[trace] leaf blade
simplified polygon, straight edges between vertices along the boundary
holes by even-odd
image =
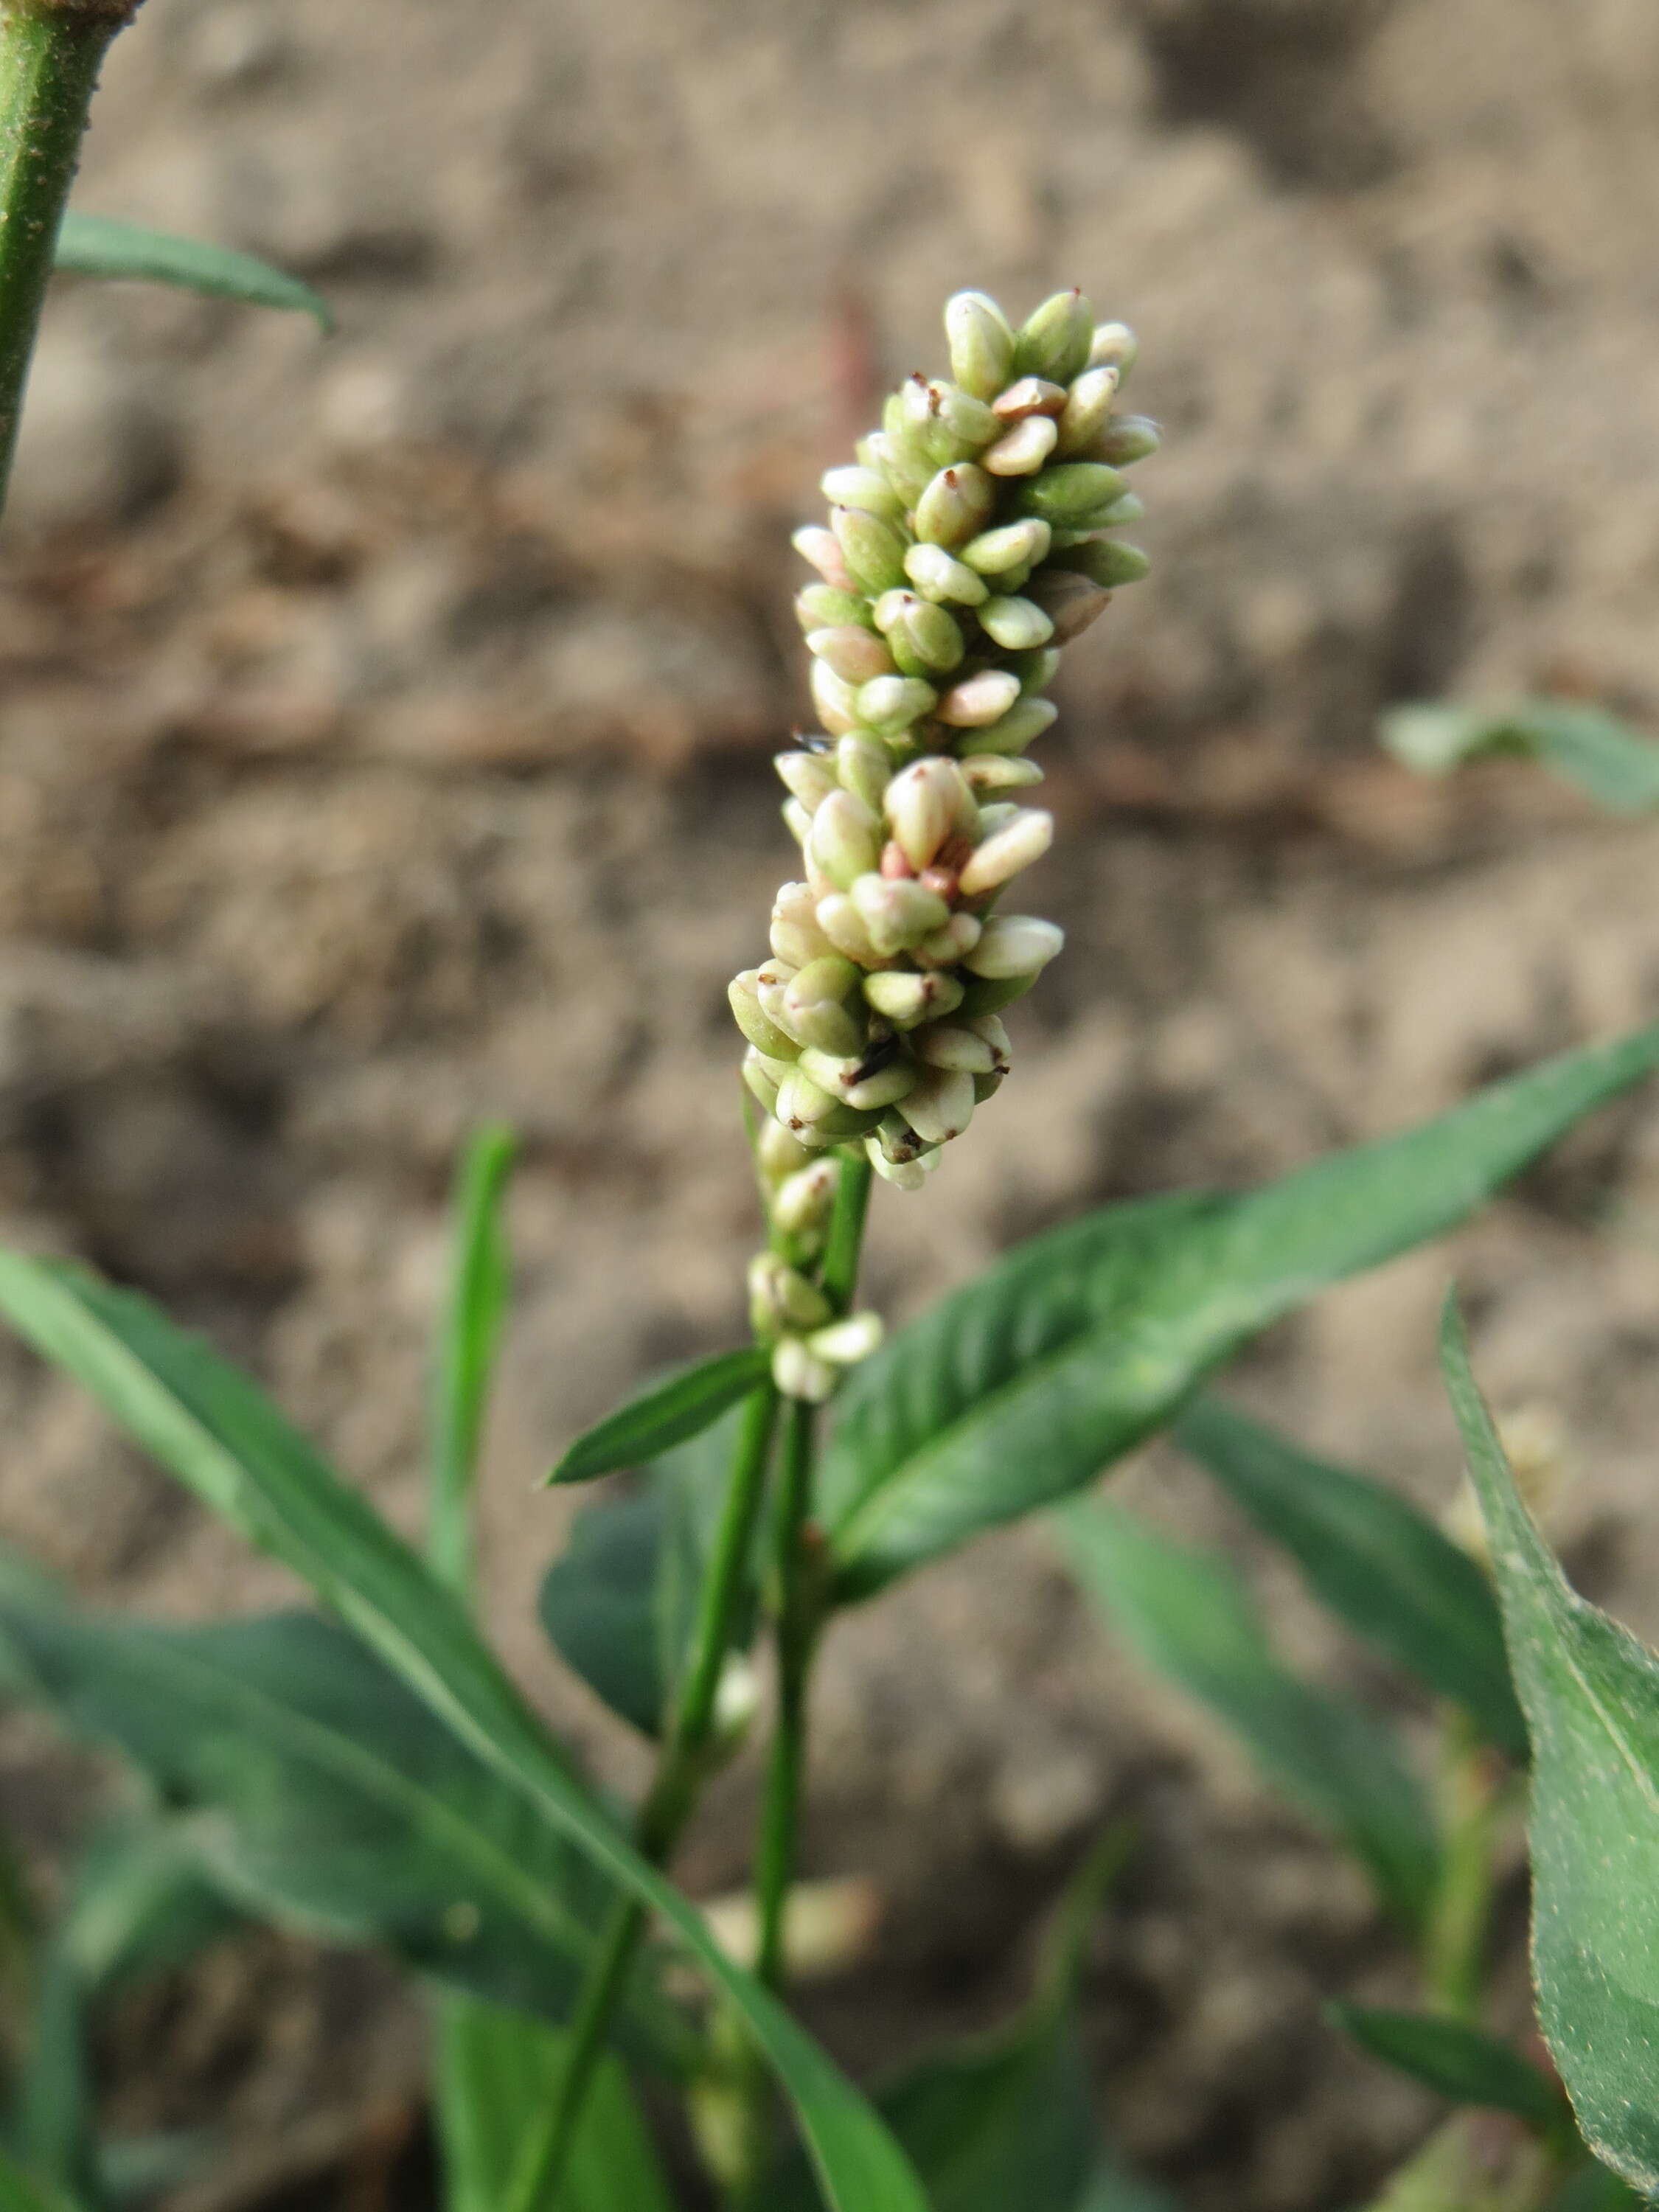
[[[466,1148],[457,1172],[453,1198],[450,1280],[434,1376],[427,1550],[435,1572],[461,1595],[470,1589],[473,1559],[472,1498],[478,1449],[507,1310],[509,1267],[500,1214],[517,1148],[513,1133],[500,1125],[482,1129]]]
[[[225,247],[71,210],[64,217],[54,261],[58,272],[100,278],[151,282],[281,311],[309,314],[326,334],[336,327],[331,308],[310,286],[252,255]]]
[[[1502,2040],[1461,2021],[1442,2016],[1350,2004],[1336,2004],[1331,2009],[1339,2024],[1370,2056],[1407,2075],[1455,2104],[1510,2112],[1545,2133],[1558,2129],[1564,2116],[1564,2101],[1547,2076]]]
[[[1377,729],[1383,747],[1412,772],[1437,779],[1479,759],[1510,757],[1534,760],[1613,813],[1632,817],[1659,806],[1659,745],[1607,711],[1582,701],[1539,697],[1495,706],[1418,702],[1395,708],[1382,717]]]
[[[686,1367],[643,1392],[590,1428],[571,1444],[546,1480],[554,1486],[583,1482],[617,1470],[641,1467],[700,1435],[763,1381],[769,1370],[769,1354],[759,1346],[747,1346]]]

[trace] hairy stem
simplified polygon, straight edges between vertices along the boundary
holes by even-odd
[[[706,1772],[722,1672],[730,1650],[763,1493],[778,1403],[777,1393],[769,1382],[749,1398],[727,1486],[711,1569],[700,1594],[690,1666],[653,1781],[637,1817],[636,1840],[641,1854],[656,1865],[666,1862],[691,1812]],[[587,2094],[648,1922],[645,1908],[632,1899],[617,1899],[572,2017],[568,2050],[540,2133],[526,2147],[507,2201],[508,2212],[550,2212],[575,2139]]]
[[[111,40],[134,13],[135,0],[0,0],[0,502],[3,506],[17,439],[22,402],[58,240],[103,57]]]

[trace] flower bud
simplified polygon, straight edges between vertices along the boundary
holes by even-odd
[[[1043,772],[1035,762],[996,752],[966,756],[960,763],[969,788],[976,793],[1000,792],[1026,787],[1043,781]]]
[[[791,544],[818,572],[827,584],[852,594],[857,588],[846,563],[838,541],[831,531],[820,526],[805,526],[793,533]]]
[[[879,676],[894,672],[895,664],[888,648],[871,628],[842,624],[813,631],[806,637],[807,648],[846,682],[856,686]]]
[[[1092,334],[1088,357],[1089,368],[1112,367],[1117,369],[1121,381],[1127,381],[1138,357],[1139,345],[1133,331],[1122,322],[1110,322],[1097,325]]]
[[[952,383],[934,380],[928,386],[935,419],[957,445],[970,451],[990,442],[998,435],[1000,427],[997,416],[983,401]]]
[[[1009,665],[1011,671],[1019,678],[1022,697],[1039,697],[1046,690],[1058,671],[1061,656],[1058,649],[1051,646],[1012,655]]]
[[[1031,580],[1029,588],[1031,600],[1039,605],[1051,623],[1052,640],[1058,644],[1068,642],[1088,629],[1110,602],[1111,593],[1092,584],[1085,575],[1050,568]]]
[[[1096,462],[1064,462],[1046,470],[1023,489],[1022,500],[1031,514],[1055,525],[1071,523],[1121,495],[1127,488],[1118,471]]]
[[[981,627],[996,643],[1011,651],[1024,651],[1042,645],[1053,635],[1054,626],[1048,616],[1031,599],[998,595],[989,599],[977,611]]]
[[[947,673],[957,666],[963,658],[965,645],[961,628],[944,608],[914,594],[906,594],[907,604],[890,635],[893,651],[902,659],[906,649],[919,666],[917,672]]]
[[[833,1394],[837,1380],[836,1368],[816,1357],[799,1337],[787,1335],[780,1338],[772,1352],[772,1380],[782,1396],[810,1404],[821,1404]]]
[[[996,981],[1034,975],[1062,950],[1065,933],[1054,924],[1035,917],[997,915],[987,920],[980,940],[963,963],[974,975]]]
[[[1052,725],[1059,711],[1048,699],[1018,697],[1016,680],[1016,702],[1006,714],[992,724],[974,729],[972,739],[976,756],[989,753],[1012,755],[1019,753]]]
[[[857,730],[843,734],[837,741],[835,756],[836,774],[842,786],[873,811],[878,810],[892,772],[891,756],[883,740],[869,732]]]
[[[974,570],[952,556],[942,546],[920,544],[911,546],[905,556],[906,574],[924,599],[968,605],[978,605],[987,595],[988,587]]]
[[[824,799],[813,816],[806,847],[809,860],[835,886],[844,890],[877,866],[882,842],[878,821],[872,810],[848,791],[837,791]]]
[[[938,696],[933,687],[919,678],[882,675],[862,685],[857,693],[856,708],[860,722],[881,732],[901,732],[934,708]]]
[[[1092,336],[1092,309],[1080,291],[1074,289],[1055,294],[1041,304],[1022,326],[1016,339],[1013,365],[1016,374],[1037,376],[1066,386],[1089,362]]]
[[[939,702],[936,710],[938,720],[953,727],[977,729],[997,723],[1012,708],[1020,694],[1018,677],[1005,670],[985,670],[952,686]]]
[[[860,973],[854,963],[838,953],[830,952],[806,964],[785,986],[783,1002],[789,1032],[806,1046],[832,1055],[858,1054],[865,1045],[866,1025],[848,1003],[858,990]]]
[[[1059,417],[1068,397],[1065,387],[1037,377],[1024,377],[1000,392],[992,404],[992,412],[1005,423],[1018,422],[1036,414]]]
[[[927,1179],[928,1167],[937,1153],[903,1162],[890,1162],[885,1156],[877,1138],[866,1139],[866,1153],[877,1175],[899,1190],[911,1192],[920,1189]]]
[[[1108,425],[1096,449],[1099,459],[1120,469],[1157,453],[1161,442],[1159,426],[1152,418],[1137,415],[1125,415],[1114,418]]]
[[[810,633],[824,628],[856,624],[867,628],[870,622],[868,603],[860,595],[823,582],[805,587],[796,597],[794,604],[796,617],[804,632]]]
[[[981,842],[960,872],[960,887],[963,897],[975,897],[997,889],[1048,851],[1054,838],[1054,817],[1040,809],[1017,810],[1012,819]]]
[[[1044,414],[1030,414],[1018,422],[981,455],[981,465],[994,475],[1003,477],[1035,475],[1055,448],[1058,434],[1054,419]]]
[[[1050,525],[1037,518],[1030,518],[981,533],[962,549],[962,560],[970,569],[994,577],[1011,569],[1040,562],[1046,557],[1051,543]]]
[[[818,1358],[837,1367],[848,1367],[867,1358],[880,1346],[884,1329],[878,1312],[865,1310],[815,1331],[807,1340],[808,1349]]]
[[[969,1018],[964,1017],[964,1024],[982,1038],[993,1049],[994,1073],[1007,1073],[1012,1061],[1012,1045],[1004,1024],[995,1014],[989,1014]]]
[[[759,970],[749,969],[734,977],[727,988],[728,1000],[736,1023],[747,1040],[759,1051],[775,1060],[792,1061],[799,1055],[799,1043],[770,1018],[762,1004],[759,985]]]
[[[787,1176],[772,1195],[769,1211],[776,1225],[792,1237],[810,1237],[824,1225],[832,1209],[839,1179],[839,1164],[832,1159],[819,1158]],[[775,1121],[769,1124],[799,1150],[799,1144]]]
[[[1150,571],[1151,561],[1142,550],[1127,542],[1091,537],[1080,544],[1059,552],[1054,560],[1055,571],[1078,574],[1101,588],[1110,590],[1140,580]]]
[[[779,1119],[799,1135],[830,1116],[840,1102],[798,1067],[792,1067],[779,1085],[775,1109]]]
[[[995,505],[995,492],[991,479],[975,464],[964,463],[943,469],[928,483],[917,502],[915,518],[916,536],[923,541],[951,548],[964,543],[981,531]],[[886,578],[881,589],[899,579]],[[902,574],[902,556],[898,565]]]
[[[802,750],[782,752],[774,757],[774,765],[780,777],[793,797],[811,811],[839,786],[826,757]]]
[[[872,872],[860,876],[849,893],[868,929],[876,953],[884,958],[894,957],[945,925],[950,911],[943,899],[915,880],[893,881]]]
[[[811,886],[803,882],[787,882],[781,886],[774,902],[770,923],[770,943],[775,957],[795,969],[801,969],[832,949],[817,921]]]
[[[812,1163],[813,1156],[776,1118],[768,1118],[760,1127],[755,1139],[756,1157],[762,1174],[771,1183],[777,1184]]]
[[[810,685],[816,708],[826,731],[836,735],[857,725],[855,690],[835,672],[827,661],[813,659],[810,674]]]
[[[831,1309],[823,1293],[777,1254],[763,1252],[753,1255],[748,1268],[749,1297],[757,1333],[770,1334],[783,1327],[805,1330],[824,1326],[831,1318]]]
[[[927,1066],[973,1074],[991,1073],[996,1067],[996,1055],[989,1042],[969,1027],[939,1021],[918,1031],[913,1043],[916,1057]]]
[[[1106,426],[1120,380],[1116,370],[1107,366],[1088,370],[1076,380],[1066,396],[1059,419],[1058,453],[1067,459],[1089,453]]]
[[[834,506],[854,509],[884,519],[896,520],[903,513],[903,501],[882,473],[868,466],[840,466],[826,471],[820,482],[825,498]]]
[[[953,1012],[961,1001],[963,986],[942,969],[922,974],[892,969],[865,976],[864,996],[872,1006],[902,1032]]]
[[[793,795],[784,802],[781,811],[784,820],[798,843],[804,848],[811,829],[811,811]]]
[[[964,291],[953,295],[945,308],[945,323],[953,380],[966,392],[984,401],[993,398],[1006,382],[1014,354],[1014,336],[999,304],[981,292]]]
[[[973,1079],[969,1074],[951,1069],[927,1068],[900,1109],[903,1119],[925,1142],[943,1144],[961,1134],[969,1124],[975,1106]]]
[[[903,582],[903,555],[906,541],[890,523],[854,507],[837,507],[833,511],[832,527],[847,568],[859,587],[873,595]]]
[[[928,969],[945,969],[954,967],[973,949],[981,933],[982,925],[979,918],[965,911],[954,912],[943,928],[927,938],[912,950],[917,963]],[[938,1010],[942,1012],[951,1009],[943,1005]]]
[[[840,892],[819,899],[816,914],[820,927],[835,948],[861,966],[871,967],[884,957],[877,952],[867,924],[850,897]]]
[[[919,760],[896,775],[884,794],[883,812],[906,859],[918,872],[930,865],[941,846],[974,817],[972,795],[956,762],[942,757],[930,756]]]

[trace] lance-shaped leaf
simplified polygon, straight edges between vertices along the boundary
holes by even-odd
[[[1443,703],[1414,703],[1394,708],[1382,717],[1378,728],[1382,744],[1402,764],[1419,774],[1442,777],[1477,759],[1509,757],[1532,759],[1584,792],[1606,811],[1627,816],[1659,807],[1659,744],[1603,709],[1577,700],[1536,698],[1506,705],[1468,707]]]
[[[1442,1330],[1443,1365],[1486,1524],[1518,1694],[1531,1730],[1534,1759],[1529,1829],[1533,1870],[1533,1959],[1542,2028],[1585,2139],[1601,2158],[1645,2196],[1659,2193],[1659,1656],[1571,1589],[1521,1500],[1492,1420],[1475,1386],[1455,1306],[1449,1303]]]
[[[1449,1230],[1586,1113],[1659,1066],[1659,1026],[1549,1061],[1402,1135],[1330,1157],[1279,1182],[1239,1196],[1179,1194],[1110,1207],[1030,1242],[899,1334],[851,1376],[822,1469],[820,1516],[830,1532],[842,1597],[860,1597],[972,1535],[1066,1496],[1169,1419],[1200,1380],[1254,1335],[1330,1285]]]
[[[334,318],[327,303],[311,287],[253,256],[207,242],[194,240],[103,217],[71,211],[64,217],[54,262],[59,273],[155,283],[276,310],[310,314],[325,332],[334,329]]]
[[[555,1485],[585,1481],[611,1471],[641,1467],[703,1432],[765,1379],[769,1369],[770,1353],[756,1345],[722,1354],[681,1370],[641,1394],[586,1431],[570,1446],[548,1478]]]
[[[1466,2022],[1448,2017],[1352,2005],[1333,2007],[1337,2021],[1368,2053],[1454,2103],[1511,2112],[1545,2133],[1558,2131],[1565,2115],[1562,2097],[1548,2076],[1506,2044]]]
[[[1085,1589],[1139,1658],[1201,1702],[1237,1732],[1265,1777],[1350,1846],[1366,1866],[1383,1900],[1407,1926],[1419,1926],[1434,1892],[1440,1856],[1434,1826],[1421,1790],[1401,1761],[1390,1733],[1359,1706],[1292,1675],[1275,1656],[1249,1595],[1223,1559],[1173,1541],[1110,1499],[1097,1498],[1073,1502],[1053,1516],[1065,1553]]]
[[[912,2167],[866,2102],[769,1993],[726,1958],[695,1907],[637,1851],[591,1796],[482,1639],[458,1599],[249,1381],[137,1296],[116,1291],[84,1271],[0,1253],[0,1310],[35,1347],[78,1377],[128,1433],[234,1527],[297,1571],[470,1749],[522,1793],[542,1821],[660,1916],[730,2002],[779,2076],[811,2151],[831,2212],[927,2212]]]
[[[1284,1437],[1206,1395],[1189,1406],[1176,1422],[1176,1438],[1266,1534],[1286,1548],[1314,1594],[1353,1630],[1434,1691],[1464,1705],[1492,1741],[1518,1757],[1527,1756],[1526,1728],[1512,1689],[1497,1600],[1474,1559],[1405,1498],[1377,1480],[1304,1454]]]
[[[489,1126],[476,1134],[464,1153],[455,1179],[449,1284],[434,1368],[427,1550],[434,1571],[463,1596],[470,1589],[473,1562],[472,1507],[477,1456],[507,1305],[510,1267],[501,1215],[516,1146],[510,1130]]]

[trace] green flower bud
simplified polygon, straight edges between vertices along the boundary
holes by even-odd
[[[1057,647],[1051,646],[1014,654],[1009,663],[1010,670],[1018,679],[1023,698],[1040,697],[1053,680],[1060,666],[1060,654]]]
[[[809,1330],[824,1326],[832,1319],[832,1310],[823,1293],[777,1254],[764,1252],[757,1254],[749,1264],[748,1285],[751,1318],[757,1335],[769,1336],[781,1329]]]
[[[1089,368],[1110,367],[1117,369],[1121,382],[1127,380],[1138,359],[1139,345],[1133,331],[1122,322],[1110,322],[1097,325],[1092,334],[1088,357]]]
[[[890,879],[872,872],[860,876],[851,887],[850,896],[867,927],[877,954],[884,958],[896,956],[944,926],[950,915],[945,900],[914,879]]]
[[[824,583],[806,586],[797,595],[794,604],[796,617],[802,629],[808,634],[821,629],[855,624],[869,628],[871,617],[868,602],[860,595]]]
[[[919,872],[931,864],[941,846],[975,818],[973,798],[957,762],[942,756],[929,756],[915,762],[895,775],[884,797],[884,811],[889,828],[908,861]]]
[[[1073,524],[1082,516],[1121,496],[1127,488],[1117,471],[1098,462],[1063,462],[1045,471],[1022,489],[1022,501],[1032,515],[1058,525]]]
[[[1012,362],[1015,345],[1013,333],[1000,306],[983,292],[964,291],[953,295],[945,308],[945,324],[953,380],[966,392],[984,401],[993,398],[1006,382]]]
[[[1149,573],[1152,563],[1144,550],[1127,542],[1091,537],[1075,547],[1066,549],[1054,556],[1054,567],[1056,571],[1075,573],[1103,589],[1111,590],[1140,580]]]
[[[897,520],[903,513],[903,502],[883,473],[867,466],[842,466],[827,470],[821,480],[821,489],[831,505],[854,509],[888,520]]]
[[[884,957],[877,952],[867,925],[851,897],[839,892],[820,898],[817,909],[817,922],[832,945],[862,967],[870,968]]]
[[[933,710],[939,696],[933,687],[919,678],[882,675],[860,687],[856,702],[859,721],[881,732],[899,732]]]
[[[986,599],[988,587],[975,572],[938,545],[919,544],[911,547],[904,557],[907,576],[924,599],[974,606]]]
[[[836,774],[842,786],[873,811],[878,811],[892,771],[891,757],[884,742],[871,732],[859,730],[844,734],[837,740],[835,758]]]
[[[781,1182],[772,1196],[769,1211],[774,1222],[788,1235],[808,1239],[824,1226],[832,1208],[839,1181],[839,1164],[835,1160],[820,1158],[797,1168]],[[806,1160],[811,1158],[775,1120],[768,1127],[777,1130]]]
[[[1000,980],[1034,975],[1062,950],[1065,934],[1054,924],[1035,917],[998,915],[987,921],[980,940],[964,963],[973,975],[987,979]]]
[[[867,1026],[854,1011],[860,970],[845,957],[831,951],[808,963],[790,980],[784,991],[784,1006],[789,1031],[805,1046],[831,1055],[857,1055],[864,1046]]]
[[[989,405],[953,383],[934,381],[928,386],[934,418],[955,441],[970,452],[998,437],[1001,426]]]
[[[900,1031],[910,1030],[953,1012],[961,1003],[963,987],[957,978],[939,969],[924,974],[890,969],[865,976],[863,989],[866,1000]]]
[[[890,635],[896,654],[905,646],[920,666],[929,674],[947,673],[957,666],[963,658],[965,645],[961,628],[944,608],[913,594],[907,594],[908,603]]]
[[[996,443],[985,450],[981,457],[981,465],[994,475],[1003,477],[1031,476],[1040,470],[1057,445],[1057,430],[1054,419],[1044,414],[1030,414],[1014,424]]]
[[[1016,338],[1013,365],[1015,374],[1037,376],[1066,386],[1089,362],[1093,331],[1091,307],[1076,289],[1054,295],[1042,304],[1023,325]]]
[[[815,811],[823,799],[840,787],[828,759],[823,756],[804,750],[790,750],[774,756],[775,769],[789,792],[809,811]]]
[[[1058,453],[1066,459],[1090,453],[1106,427],[1120,380],[1115,368],[1103,367],[1088,370],[1076,380],[1066,397],[1059,421]],[[1099,453],[1094,456],[1102,459],[1114,458]]]
[[[978,729],[998,723],[1007,714],[1019,696],[1018,678],[1010,672],[1003,670],[984,670],[951,687],[938,702],[938,720],[953,727]]]
[[[882,841],[879,821],[873,811],[849,792],[840,789],[825,799],[813,816],[806,848],[808,860],[831,884],[844,890],[878,865]]]
[[[1035,971],[1007,978],[969,978],[959,1012],[963,1020],[985,1018],[1000,1012],[1030,991],[1036,981]]]
[[[858,587],[872,595],[903,583],[903,555],[907,541],[891,524],[854,507],[842,507],[833,510],[832,527],[846,567]]]
[[[1158,452],[1161,442],[1160,427],[1152,418],[1137,415],[1125,415],[1114,418],[1108,425],[1096,449],[1099,459],[1118,468],[1127,466]]]
[[[996,1055],[989,1042],[967,1026],[939,1022],[918,1030],[912,1044],[917,1058],[927,1066],[972,1074],[991,1073],[996,1067]]]
[[[960,763],[969,787],[976,793],[998,792],[1026,787],[1043,781],[1043,772],[1036,763],[1017,757],[993,752],[965,756]]]
[[[895,665],[890,652],[872,629],[861,626],[842,625],[813,631],[805,639],[809,649],[817,658],[827,663],[843,681],[857,686],[880,675],[894,673]]]
[[[769,941],[775,958],[794,969],[801,969],[832,949],[817,922],[815,899],[810,884],[803,882],[787,882],[781,887],[772,909]]]
[[[857,589],[833,532],[820,526],[805,526],[793,533],[791,544],[818,572],[827,584],[851,593]]]
[[[758,981],[760,970],[752,969],[741,972],[727,987],[728,999],[736,1024],[750,1044],[770,1058],[793,1062],[800,1050],[799,1043],[770,1018],[762,1005]]]
[[[1026,651],[1043,644],[1053,635],[1054,624],[1043,610],[1030,599],[997,595],[989,599],[976,612],[982,629],[996,643],[1011,651]]]
[[[957,911],[941,930],[923,939],[914,950],[914,957],[926,968],[942,970],[956,966],[973,948],[981,933],[982,924],[977,917],[965,911]],[[939,1012],[950,1010],[941,1006]]]
[[[971,569],[994,578],[1009,570],[1042,561],[1049,550],[1052,534],[1048,524],[1035,517],[984,532],[962,548],[961,560]]]
[[[826,731],[834,735],[857,726],[855,689],[835,673],[826,660],[813,659],[810,677],[810,684],[815,706]]]
[[[962,544],[981,532],[995,506],[995,490],[992,481],[981,468],[969,462],[942,469],[928,484],[917,502],[914,523],[919,539],[948,548]],[[898,580],[898,577],[884,578],[881,589]],[[900,576],[903,574],[902,552],[899,562]]]
[[[971,1120],[975,1104],[973,1081],[969,1074],[950,1069],[933,1068],[926,1070],[900,1109],[903,1120],[928,1144],[944,1144],[963,1133]]]
[[[772,1184],[779,1184],[795,1173],[812,1164],[813,1155],[774,1117],[763,1122],[754,1139],[757,1164],[763,1176]]]
[[[904,1119],[896,1112],[883,1115],[872,1142],[878,1146],[884,1160],[890,1165],[903,1165],[917,1160],[929,1148]]]
[[[1012,820],[996,830],[979,846],[960,872],[960,887],[963,897],[976,897],[999,888],[1045,854],[1052,844],[1054,831],[1053,816],[1041,809],[1016,810]],[[970,957],[970,966],[981,951],[982,941]]]
[[[971,739],[976,755],[991,754],[1015,755],[1021,752],[1057,720],[1058,709],[1048,699],[1020,697],[1015,678],[1014,703],[1005,715],[988,726],[973,729]]]
[[[779,1079],[773,1073],[768,1059],[752,1046],[744,1054],[741,1069],[744,1082],[766,1113],[770,1115],[776,1110],[779,1096]]]

